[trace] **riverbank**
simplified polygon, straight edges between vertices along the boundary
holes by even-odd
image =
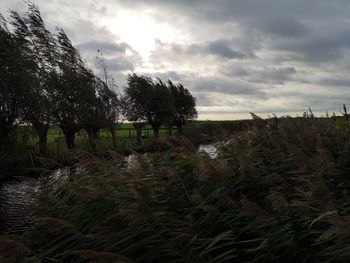
[[[48,157],[40,157],[37,148],[37,139],[33,133],[28,131],[24,132],[25,127],[22,127],[18,133],[18,139],[21,143],[15,144],[10,142],[6,150],[0,150],[0,183],[10,179],[14,176],[39,176],[41,172],[45,172],[45,170],[52,170],[71,165],[74,161],[70,156],[68,149],[66,147],[63,139],[58,140],[60,134],[56,128],[52,130],[49,137],[49,148]],[[182,136],[176,135],[169,136],[164,130],[159,139],[151,137],[143,138],[141,143],[137,144],[135,138],[128,138],[128,134],[121,133],[124,137],[117,139],[117,153],[125,156],[129,155],[133,152],[143,153],[164,151],[179,143],[177,138],[187,138],[196,146],[215,141],[227,139],[233,133],[248,129],[250,121],[218,121],[194,122],[184,129]],[[96,150],[95,154],[101,158],[108,157],[108,152],[112,150],[111,140],[103,131],[101,135],[96,141]],[[77,148],[87,151],[91,151],[85,134],[77,136]],[[123,124],[122,129],[132,129],[131,124]],[[25,141],[22,137],[27,137]],[[24,141],[28,144],[23,145]],[[28,137],[28,134],[32,135]]]
[[[218,152],[214,158],[202,153],[187,138],[179,139],[166,150],[142,155],[135,153],[131,165],[119,154],[110,152],[108,157],[100,158],[80,150],[72,152],[80,168],[79,173],[69,175],[67,180],[54,191],[46,191],[42,196],[36,211],[39,220],[27,245],[39,259],[49,258],[61,262],[78,262],[83,258],[122,258],[127,262],[204,262],[247,261],[251,262],[344,261],[350,256],[347,252],[348,242],[346,228],[350,211],[348,189],[350,185],[348,177],[350,159],[350,132],[349,127],[335,125],[331,122],[309,118],[292,119],[270,119],[266,122],[257,121],[248,132],[235,133],[229,141],[216,144]]]

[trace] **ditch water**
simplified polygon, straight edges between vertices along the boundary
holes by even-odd
[[[34,207],[38,202],[39,194],[49,187],[57,187],[59,182],[64,178],[68,176],[69,168],[64,168],[52,172],[50,175],[42,176],[37,179],[25,177],[17,177],[13,180],[0,184],[0,234],[6,235],[17,236],[25,235],[30,232],[30,229],[36,221],[36,217],[34,211]]]
[[[17,177],[13,180],[0,184],[0,235],[20,236],[29,234],[31,228],[35,223],[37,221],[34,208],[38,202],[39,194],[50,187],[54,189],[58,187],[60,182],[69,176],[70,168],[64,168],[53,171],[50,175],[40,176],[39,178]],[[207,153],[211,159],[218,157],[218,148],[212,144],[207,144],[203,145],[200,145],[198,149],[198,153],[203,152]],[[136,156],[132,154],[126,157],[126,161],[128,162],[128,168],[130,168]]]
[[[218,148],[213,144],[203,144],[199,146],[198,150],[199,154],[201,152],[205,152],[211,159],[215,159],[218,156],[219,152]]]

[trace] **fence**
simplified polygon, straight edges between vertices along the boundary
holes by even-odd
[[[116,138],[135,138],[137,137],[136,130],[133,128],[117,128],[116,133]],[[154,134],[152,128],[143,128],[142,130],[142,134],[141,134],[143,138],[146,138],[154,136]],[[110,132],[107,130],[102,130],[99,132],[99,136],[104,138],[107,137],[111,137]],[[162,128],[164,127],[160,128],[160,135],[165,135],[169,133],[169,129],[167,128]],[[171,133],[175,135],[176,133],[177,135],[177,128],[172,128]]]

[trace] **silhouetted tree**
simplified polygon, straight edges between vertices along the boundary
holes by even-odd
[[[143,115],[142,117],[147,120],[150,125],[151,125],[154,132],[154,135],[157,139],[159,136],[159,130],[161,125],[171,120],[174,115],[174,102],[170,92],[166,84],[159,79],[155,82],[150,78],[144,76],[140,76],[133,74],[128,76],[128,85],[125,89],[125,95],[130,104],[138,108]]]
[[[137,104],[136,102],[126,95],[121,100],[121,105],[122,113],[125,119],[131,122],[136,131],[136,140],[138,144],[141,144],[142,130],[146,124],[147,119],[144,113],[143,109],[140,104]]]
[[[0,13],[0,146],[1,146],[8,141],[10,131],[14,123],[22,121],[24,116],[24,99],[30,87],[30,72],[28,72],[29,65],[32,65],[30,58],[23,42],[23,39],[19,38],[9,30],[7,22]]]
[[[116,132],[121,110],[120,103],[117,92],[117,87],[115,83],[113,78],[109,75],[107,66],[104,59],[102,53],[99,59],[98,63],[101,69],[101,78],[97,78],[99,81],[97,87],[98,87],[97,92],[99,100],[101,103],[100,109],[103,113],[103,127],[107,129],[111,133],[112,141],[112,146],[115,151],[117,147]]]
[[[61,128],[64,134],[68,148],[74,148],[75,146],[74,138],[76,133],[83,127],[82,116],[88,115],[87,111],[90,111],[95,99],[94,80],[94,76],[92,72],[87,69],[79,54],[78,50],[74,47],[64,31],[60,29],[57,35],[57,40],[59,49],[59,59],[58,63],[59,69],[57,73],[53,72],[50,75],[50,81],[49,88],[51,103],[51,112],[56,121]]]
[[[164,82],[159,79],[154,83],[154,96],[152,97],[151,104],[153,112],[148,116],[148,121],[151,125],[154,132],[156,138],[160,137],[159,136],[159,132],[161,125],[173,122],[173,120],[175,113],[174,100],[168,87]]]
[[[57,64],[56,44],[53,35],[47,30],[41,17],[39,9],[36,5],[29,3],[28,6],[29,11],[25,17],[21,17],[17,12],[11,11],[11,23],[15,30],[15,35],[21,39],[26,48],[30,53],[31,60],[34,65],[28,66],[27,69],[31,74],[31,88],[27,93],[25,99],[25,120],[31,123],[38,134],[39,140],[39,150],[42,155],[47,155],[47,133],[52,122],[52,118],[50,112],[50,101],[48,95],[48,77],[51,71],[55,71]]]
[[[183,132],[182,131],[182,127],[186,124],[187,121],[196,119],[198,115],[196,108],[196,101],[188,89],[184,88],[182,84],[175,85],[171,80],[168,80],[168,86],[174,101],[175,114],[170,125],[170,131],[174,123],[177,128],[179,133]]]
[[[89,144],[91,148],[92,152],[96,152],[96,143],[98,136],[98,134],[99,130],[103,128],[104,121],[104,117],[102,109],[103,105],[102,102],[98,96],[93,96],[88,99],[89,103],[88,102],[89,105],[87,109],[83,111],[81,116],[80,117],[80,121],[82,126],[88,134]],[[96,79],[94,84],[95,86],[95,91],[96,93],[98,89],[97,84],[98,86],[98,79]]]

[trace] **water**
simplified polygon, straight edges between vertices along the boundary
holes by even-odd
[[[64,178],[67,178],[70,172],[69,168],[64,168],[52,172],[50,175],[42,176],[37,179],[24,177],[16,177],[14,180],[0,184],[0,234],[9,235],[14,235],[18,236],[29,233],[36,220],[35,210],[34,208],[38,203],[40,194],[47,189],[56,190]],[[198,152],[204,152],[209,155],[209,157],[213,159],[217,157],[219,152],[217,147],[213,144],[204,144],[199,146]],[[133,166],[133,162],[137,159],[137,155],[132,154],[124,158],[127,163],[127,168],[129,169]],[[81,172],[78,167],[75,173]]]
[[[18,236],[29,233],[33,225],[36,221],[35,210],[34,208],[38,203],[39,194],[51,187],[53,190],[58,187],[60,181],[68,176],[69,168],[64,168],[52,172],[52,174],[40,177],[38,179],[23,177],[17,177],[13,180],[0,185],[0,234],[9,235],[14,235]]]
[[[218,155],[219,151],[217,147],[213,144],[203,144],[199,146],[198,151],[199,152],[204,152],[212,159],[216,158]]]
[[[127,168],[129,169],[131,168],[134,161],[137,157],[137,155],[135,154],[131,154],[127,156],[125,156],[125,160],[127,163]]]

